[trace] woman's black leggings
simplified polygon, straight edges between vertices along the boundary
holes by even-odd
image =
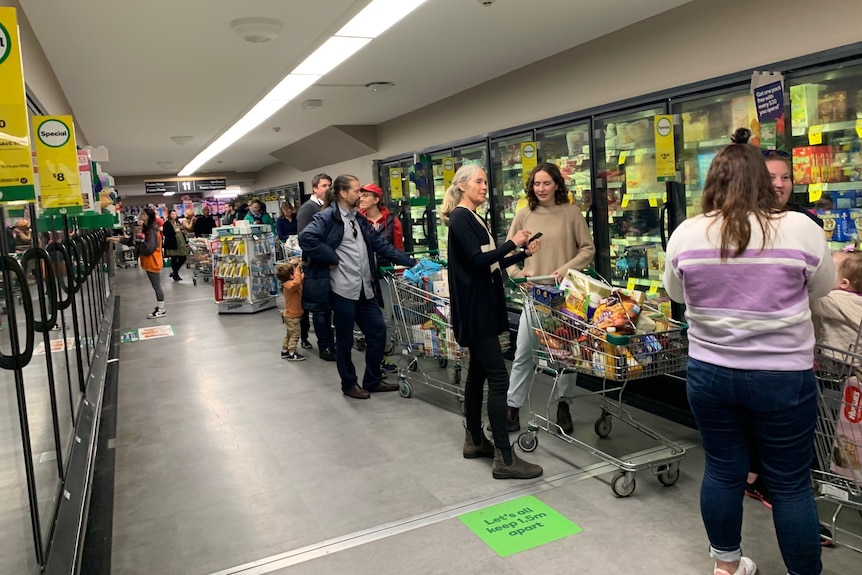
[[[470,360],[465,385],[465,396],[464,403],[467,430],[481,430],[482,423],[481,419],[483,388],[484,380],[488,381],[487,413],[495,446],[503,451],[507,451],[511,449],[507,427],[507,405],[506,400],[509,378],[498,336],[494,336],[475,341],[469,346]]]
[[[171,267],[173,274],[177,274],[180,270],[186,261],[188,256],[179,256],[173,255],[175,256],[170,256],[171,260]]]

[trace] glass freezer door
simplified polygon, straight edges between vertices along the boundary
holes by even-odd
[[[521,154],[523,145],[534,141],[532,131],[523,134],[491,142],[492,158],[492,171],[490,175],[493,191],[490,195],[492,214],[493,229],[499,245],[507,236],[510,225],[516,211],[528,204],[524,190],[524,179],[529,173],[532,168],[528,165],[526,171],[523,166]],[[534,153],[532,160],[534,166],[537,159]]]
[[[445,192],[451,182],[452,177],[456,168],[454,155],[451,149],[438,152],[429,155],[432,175],[432,196],[434,200],[433,214],[436,225],[436,232],[437,248],[442,258],[446,258],[448,243],[448,228],[444,225],[440,216],[440,207],[443,201]]]
[[[433,178],[428,156],[422,155],[417,163],[406,166],[404,171],[405,175],[404,183],[405,195],[409,202],[411,246],[410,251],[433,250],[437,248],[434,212]]]
[[[597,226],[602,218],[608,225],[597,236],[597,264],[600,272],[615,286],[644,291],[652,298],[659,298],[653,305],[662,306],[667,315],[671,313],[669,301],[664,295],[661,279],[664,267],[663,228],[667,195],[667,183],[657,179],[654,116],[667,113],[662,106],[622,115],[598,118],[595,122],[596,177]]]
[[[793,202],[815,210],[824,224],[824,231],[831,248],[837,250],[852,244],[859,245],[862,231],[862,66],[858,65],[788,80],[791,102],[792,170],[794,185]]]
[[[479,143],[454,148],[454,156],[456,161],[455,168],[456,172],[462,165],[479,165],[486,171],[486,175],[491,178],[488,159],[489,154],[487,140]],[[490,201],[479,207],[476,211],[481,216],[488,222],[490,207]],[[490,188],[493,184],[489,182],[489,199],[491,196],[491,190]]]

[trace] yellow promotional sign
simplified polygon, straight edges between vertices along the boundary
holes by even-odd
[[[823,183],[813,183],[808,186],[809,201],[814,202],[819,201],[822,197],[823,187]]]
[[[0,7],[0,87],[0,167],[0,202],[27,200],[35,200],[34,174],[32,162],[26,100],[16,10],[8,7]]]
[[[401,168],[390,168],[389,171],[391,199],[403,199],[402,175]]]
[[[522,177],[523,184],[526,187],[530,174],[537,164],[537,147],[536,142],[525,142],[521,144],[521,155]]]
[[[39,168],[39,181],[41,204],[42,209],[80,208],[83,204],[78,167],[78,158],[72,116],[34,116],[33,121],[33,129],[37,160]]]
[[[808,135],[809,145],[818,145],[822,144],[822,125],[809,126]]]
[[[671,181],[675,179],[676,170],[674,140],[673,116],[669,115],[658,115],[654,117],[655,137],[655,144],[656,152],[655,156],[656,166],[656,177],[657,181]]]
[[[443,177],[444,189],[448,189],[452,182],[454,178],[455,170],[455,158],[443,158],[442,163],[442,173]]]

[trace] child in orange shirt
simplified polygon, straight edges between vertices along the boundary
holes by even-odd
[[[300,325],[303,312],[301,301],[302,296],[303,273],[300,261],[293,260],[279,264],[276,269],[276,276],[283,288],[285,304],[283,315],[283,320],[286,326],[286,333],[282,345],[281,358],[290,361],[301,361],[307,359],[296,351],[300,337],[301,329]]]

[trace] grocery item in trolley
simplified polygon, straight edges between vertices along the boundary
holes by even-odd
[[[644,292],[614,288],[575,270],[570,270],[560,286],[561,294],[544,286],[534,286],[529,299],[530,312],[533,316],[531,327],[541,348],[539,360],[551,361],[564,364],[566,368],[612,380],[623,381],[684,371],[688,347],[685,324],[673,320],[646,304]]]
[[[833,448],[833,455],[830,468],[832,472],[862,483],[862,386],[855,375],[848,378],[843,387],[841,405],[838,411],[835,433],[835,440]]]

